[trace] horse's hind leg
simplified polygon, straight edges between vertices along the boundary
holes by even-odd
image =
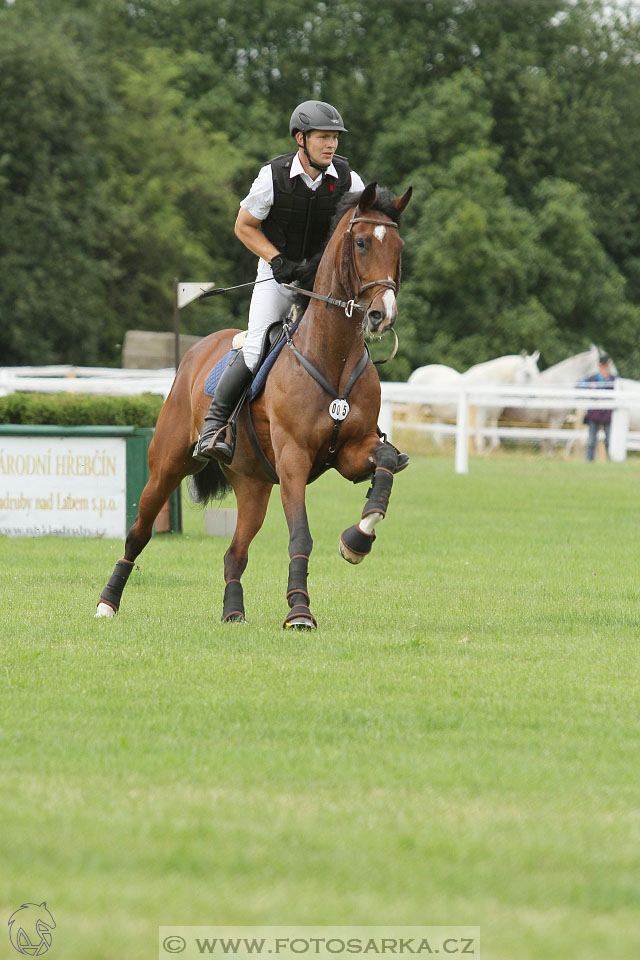
[[[224,558],[224,571],[225,587],[222,618],[222,622],[245,622],[245,613],[241,578],[247,565],[249,546],[263,523],[273,484],[239,476],[233,476],[231,481],[235,492],[238,510],[236,527],[232,540]]]
[[[360,563],[371,550],[375,535],[375,526],[385,517],[393,483],[394,473],[397,463],[397,452],[390,444],[384,443],[378,446],[375,452],[375,460],[376,464],[373,482],[359,523],[350,527],[342,533],[339,545],[339,551],[343,558],[353,564]]]
[[[168,473],[163,471],[160,475],[152,470],[150,478],[144,488],[140,498],[138,514],[126,537],[124,557],[116,563],[112,576],[100,595],[95,616],[111,618],[118,612],[123,591],[138,556],[147,544],[151,536],[154,522],[163,506],[183,478],[183,470]]]

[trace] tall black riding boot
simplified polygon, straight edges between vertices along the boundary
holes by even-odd
[[[215,458],[229,464],[234,456],[231,444],[225,441],[225,427],[244,390],[253,378],[253,372],[246,366],[242,351],[240,349],[236,356],[232,359],[217,385],[210,409],[203,423],[193,454],[194,459],[205,462]]]

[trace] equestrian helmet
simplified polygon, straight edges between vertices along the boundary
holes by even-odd
[[[295,108],[291,116],[289,127],[290,135],[295,136],[298,131],[306,133],[312,130],[334,130],[340,132],[348,132],[343,123],[342,117],[336,108],[325,102],[313,100],[309,100],[301,103]]]

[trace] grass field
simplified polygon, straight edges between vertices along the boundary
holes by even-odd
[[[22,903],[46,901],[57,922],[51,960],[140,960],[157,956],[157,927],[162,924],[479,924],[484,960],[634,960],[640,955],[640,810],[638,676],[640,621],[638,461],[619,464],[548,461],[530,456],[472,461],[469,476],[455,476],[451,458],[419,458],[398,478],[372,554],[360,567],[350,567],[337,554],[338,534],[360,516],[365,491],[331,474],[309,488],[309,513],[315,544],[310,571],[311,605],[320,627],[313,635],[284,632],[288,537],[277,490],[244,579],[249,625],[220,625],[224,540],[205,536],[201,511],[185,504],[185,536],[156,537],[139,560],[115,622],[92,619],[97,598],[123,548],[118,541],[0,540],[2,687],[0,694],[0,957],[16,956],[5,933],[8,916]]]

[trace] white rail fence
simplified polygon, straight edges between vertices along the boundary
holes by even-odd
[[[455,436],[455,472],[467,474],[469,467],[468,451],[471,432],[477,429],[471,425],[470,409],[476,407],[511,407],[581,411],[600,408],[613,410],[609,451],[612,460],[624,461],[628,449],[640,449],[640,432],[629,431],[630,410],[640,410],[640,392],[621,388],[617,380],[613,390],[564,387],[478,385],[445,389],[394,382],[382,382],[382,405],[379,424],[391,440],[393,433],[393,406],[409,406],[443,403],[455,404],[457,409],[456,424],[422,424],[435,434]],[[37,367],[0,367],[0,397],[18,391],[87,393],[117,395],[133,395],[148,392],[167,397],[176,374],[173,367],[157,370],[79,367],[68,365]],[[552,429],[544,426],[530,427],[494,427],[487,425],[480,429],[484,437],[501,437],[534,442],[549,440],[567,442],[586,439],[586,430]]]
[[[469,467],[468,453],[471,431],[478,429],[471,426],[470,408],[497,408],[516,407],[529,409],[585,411],[589,409],[611,409],[612,413],[609,453],[612,460],[624,461],[628,449],[639,448],[640,432],[629,431],[630,411],[640,409],[640,391],[621,389],[615,384],[613,389],[565,387],[478,385],[445,389],[401,383],[383,382],[380,426],[391,439],[393,428],[393,405],[455,404],[457,409],[456,424],[431,424],[430,428],[435,433],[455,435],[455,472],[467,474]],[[551,440],[565,442],[586,439],[587,430],[551,429],[547,427],[495,427],[487,425],[480,429],[484,437],[501,437],[534,441]]]
[[[118,395],[135,395],[147,392],[162,395],[165,399],[171,388],[175,374],[175,367],[152,370],[86,367],[65,365],[35,367],[0,367],[0,397],[18,391],[49,392],[63,392]]]

